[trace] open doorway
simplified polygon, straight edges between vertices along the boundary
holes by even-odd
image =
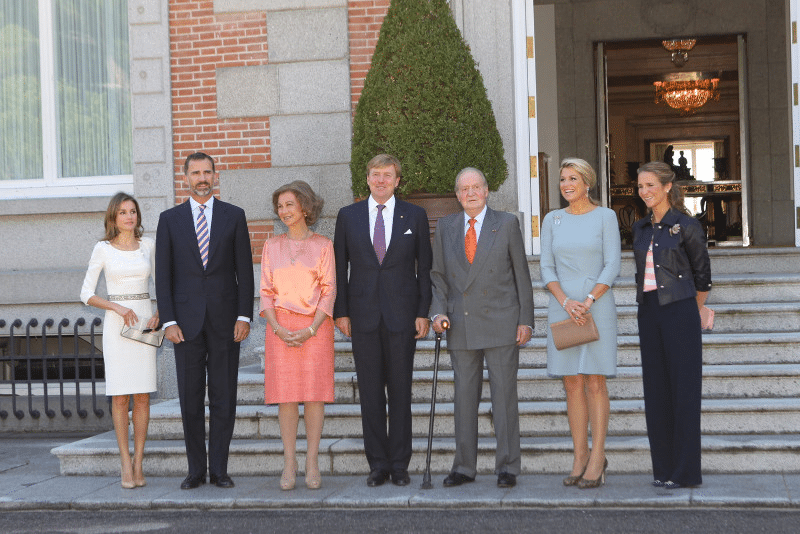
[[[744,38],[730,35],[689,39],[666,39],[605,43],[598,43],[598,70],[604,73],[606,95],[598,100],[602,107],[600,129],[605,128],[606,150],[600,172],[604,180],[607,205],[617,212],[624,246],[631,243],[631,224],[645,213],[644,206],[636,193],[636,171],[641,164],[650,161],[664,161],[673,166],[677,184],[684,190],[687,210],[700,221],[706,231],[710,245],[737,246],[748,245],[746,155],[742,147],[746,145],[746,112],[743,107],[742,74]]]

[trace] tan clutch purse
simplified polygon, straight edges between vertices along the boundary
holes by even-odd
[[[558,322],[550,324],[550,327],[555,347],[559,350],[562,350],[599,340],[599,332],[590,312],[585,315],[587,322],[582,326],[577,325],[573,319],[568,319]]]

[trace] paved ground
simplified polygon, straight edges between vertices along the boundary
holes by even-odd
[[[236,488],[226,490],[207,485],[188,491],[179,489],[180,477],[149,477],[147,487],[131,490],[121,489],[118,477],[88,476],[59,476],[58,460],[49,452],[51,448],[85,437],[80,435],[14,436],[0,437],[0,510],[110,510],[133,509],[169,510],[182,509],[376,509],[436,509],[465,508],[501,509],[546,508],[641,508],[664,509],[737,507],[800,510],[800,474],[705,475],[703,487],[671,491],[651,487],[649,475],[615,475],[611,470],[605,486],[594,491],[562,487],[560,475],[520,476],[517,487],[507,490],[497,488],[495,476],[481,475],[474,483],[451,489],[442,488],[443,472],[433,475],[434,489],[420,490],[422,476],[413,474],[411,486],[401,488],[388,484],[378,488],[368,488],[365,484],[366,475],[323,477],[323,489],[313,491],[306,489],[300,477],[297,490],[284,492],[279,489],[279,477],[235,477]]]
[[[330,509],[208,510],[40,511],[5,511],[0,518],[3,534],[39,534],[48,533],[99,534],[108,532],[190,534],[204,533],[322,532],[326,534],[387,532],[400,533],[468,533],[501,532],[588,533],[683,534],[688,532],[707,534],[755,533],[762,532],[771,534],[796,533],[800,512],[796,509],[621,509],[617,508],[569,509],[560,508],[542,509],[529,508],[460,510],[406,509],[336,510]]]

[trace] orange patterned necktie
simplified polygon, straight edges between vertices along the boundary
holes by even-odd
[[[470,264],[473,262],[477,247],[477,238],[474,226],[476,222],[476,219],[472,218],[468,220],[470,227],[467,231],[465,237],[465,246],[466,256]]]

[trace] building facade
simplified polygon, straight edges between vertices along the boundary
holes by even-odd
[[[799,156],[792,132],[797,95],[791,49],[796,46],[795,0],[664,0],[450,0],[452,11],[481,71],[505,147],[510,176],[490,200],[494,207],[522,214],[530,254],[538,253],[538,226],[544,212],[559,206],[558,161],[567,156],[583,157],[600,170],[597,195],[602,203],[620,210],[635,205],[629,171],[631,164],[647,162],[665,144],[685,144],[688,153],[709,142],[716,158],[727,160],[711,179],[732,182],[731,189],[717,196],[697,194],[699,209],[714,211],[720,245],[796,246],[798,224],[795,176]],[[187,198],[180,168],[186,155],[199,150],[210,154],[218,160],[220,198],[245,208],[250,226],[254,262],[260,261],[261,243],[282,228],[273,222],[271,191],[290,180],[304,179],[326,199],[318,231],[331,236],[337,210],[351,201],[349,162],[352,116],[390,0],[128,0],[124,23],[128,31],[129,61],[122,85],[130,98],[130,165],[113,179],[34,183],[8,173],[0,177],[0,232],[4,252],[0,258],[0,315],[7,319],[54,318],[100,315],[78,302],[79,289],[94,242],[101,237],[103,216],[110,194],[121,189],[133,193],[141,203],[146,233],[154,235],[159,212]],[[694,68],[703,72],[721,72],[719,99],[688,116],[654,103],[653,80]],[[50,0],[38,0],[39,46],[54,48],[52,63],[59,65],[58,42],[44,43],[51,28],[60,28]],[[698,40],[683,68],[675,67],[661,41],[687,38]],[[173,364],[169,349],[162,350],[160,393],[169,397],[174,391]],[[251,348],[262,344],[261,325],[248,342]],[[70,135],[85,136],[79,128],[56,141],[57,145]],[[4,40],[11,15],[3,13]],[[42,93],[43,116],[49,99]]]

